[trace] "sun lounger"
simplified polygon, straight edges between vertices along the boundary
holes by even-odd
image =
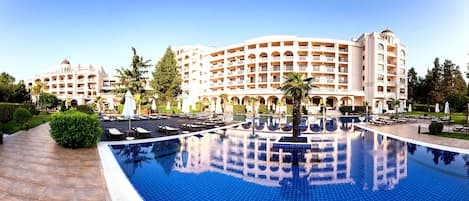
[[[169,135],[179,134],[180,129],[178,128],[176,128],[168,126],[159,126],[157,127],[160,133],[161,132],[168,134],[166,135]]]
[[[112,140],[112,138],[117,138],[122,139],[124,135],[124,133],[123,133],[117,129],[115,128],[109,128],[108,131],[109,136]]]
[[[109,121],[112,119],[108,116],[103,116],[102,119],[104,121]]]

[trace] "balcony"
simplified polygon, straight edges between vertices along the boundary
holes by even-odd
[[[244,82],[244,80],[239,80],[235,83],[239,84],[243,84]]]
[[[293,71],[293,65],[288,65],[284,66],[283,70],[286,71]]]
[[[387,86],[396,86],[396,83],[394,82],[389,82],[388,80]]]
[[[276,79],[272,78],[271,77],[270,82],[280,82],[280,78],[274,78]]]
[[[228,75],[233,75],[234,73],[234,71],[230,71],[229,70]]]
[[[339,73],[348,73],[348,71],[344,69],[339,69]]]
[[[313,66],[313,71],[317,71],[317,72],[321,71],[320,68],[320,66]]]
[[[339,62],[348,62],[347,58],[341,57],[339,57]]]
[[[396,73],[395,71],[388,71],[387,74],[390,75],[394,75],[395,77]]]
[[[275,61],[279,61],[280,60],[280,56],[275,56],[271,58],[273,59],[271,60]]]
[[[387,64],[390,65],[396,65],[396,62],[394,61],[387,60]]]
[[[396,53],[394,52],[387,52],[387,55],[392,57],[396,57]]]
[[[268,60],[268,57],[260,57],[260,61],[265,62],[269,61]]]
[[[272,66],[272,71],[280,71],[280,66]]]
[[[255,63],[256,61],[256,59],[248,59],[248,62],[251,63]]]
[[[307,60],[307,56],[299,56],[299,60]]]
[[[334,83],[334,79],[326,79],[326,83]]]
[[[285,55],[284,60],[290,61],[293,60],[294,57],[292,56],[286,56]]]
[[[250,80],[247,82],[252,84],[257,82],[256,81],[254,78],[253,80]]]
[[[339,78],[339,83],[342,84],[347,84],[349,82],[346,80],[340,80]]]
[[[267,83],[267,78],[260,78],[262,79],[258,82],[261,83]]]
[[[268,71],[268,67],[266,66],[261,66],[260,69],[261,72],[267,72]]]
[[[249,73],[255,73],[256,71],[256,69],[255,68],[251,68],[249,71]]]
[[[333,57],[325,57],[325,60],[328,61],[335,61],[335,58]]]
[[[299,67],[299,71],[307,71],[308,66],[306,65],[300,65]]]
[[[348,50],[343,48],[339,48],[339,52],[346,53],[348,53]]]
[[[308,46],[299,46],[298,45],[299,49],[306,50],[308,49]]]
[[[225,64],[222,63],[218,64],[218,67],[223,67],[224,65]]]
[[[313,60],[316,61],[318,61],[322,58],[319,56],[313,56]]]
[[[332,72],[333,73],[334,72],[334,68],[332,67],[326,67],[326,72]]]
[[[241,60],[237,61],[237,64],[240,65],[244,65],[244,60]]]
[[[243,74],[244,72],[244,70],[238,70],[237,73],[239,75]]]
[[[228,66],[234,66],[235,65],[235,61],[232,61],[228,63]]]

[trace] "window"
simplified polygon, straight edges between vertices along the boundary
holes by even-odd
[[[400,51],[400,56],[405,57],[406,56],[406,52],[403,50]]]
[[[384,49],[384,45],[380,43],[378,45],[378,49],[379,51],[383,51]]]
[[[378,54],[378,60],[379,62],[383,62],[384,60],[384,54]]]

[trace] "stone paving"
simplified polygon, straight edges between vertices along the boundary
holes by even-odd
[[[421,128],[421,133],[428,132],[428,126],[430,121],[419,120],[417,123],[413,123],[399,124],[379,126],[367,124],[365,127],[369,127],[376,130],[387,133],[402,137],[429,143],[441,145],[458,148],[465,149],[469,149],[469,140],[458,139],[442,137],[425,134],[418,134],[418,128],[419,124]],[[449,126],[445,125],[444,131],[452,131],[453,126]]]
[[[49,134],[50,127],[47,123],[27,131],[21,131],[14,135],[4,138],[4,143],[0,145],[0,200],[65,200],[70,201],[77,200],[110,200],[102,172],[102,169],[98,153],[97,148],[83,149],[68,149],[58,146],[52,139]]]

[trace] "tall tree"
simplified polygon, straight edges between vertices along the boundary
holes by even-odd
[[[26,88],[26,87],[23,80],[22,81],[21,79],[19,83],[15,85],[12,100],[11,98],[10,102],[21,103],[27,102],[31,100],[30,94]]]
[[[96,98],[95,96],[94,103],[96,104],[97,110],[98,112],[102,112],[104,108],[103,109],[103,105],[105,101],[105,99],[101,96],[97,96]]]
[[[430,90],[427,97],[427,103],[432,103],[430,104],[436,103],[440,103],[444,101],[444,95],[442,92],[442,79],[443,81],[441,66],[439,62],[439,58],[438,57],[433,61],[434,65],[432,69],[427,72],[426,78],[428,86]]]
[[[407,78],[408,82],[408,96],[409,100],[414,101],[416,101],[417,97],[416,94],[418,83],[419,80],[418,80],[416,71],[415,71],[414,67],[411,67],[408,72]]]
[[[133,94],[140,94],[145,93],[145,87],[148,77],[148,72],[147,68],[151,66],[151,60],[146,60],[141,56],[138,55],[136,49],[132,46],[132,52],[133,54],[131,63],[129,68],[120,67],[116,69],[117,73],[117,78],[119,79],[119,83],[114,87],[114,93],[121,96],[128,90]]]
[[[40,94],[44,93],[45,83],[41,82],[35,82],[34,85],[31,90],[32,93],[35,98],[36,103],[38,103]]]
[[[9,74],[5,72],[2,72],[0,75],[0,83],[13,84],[14,84],[15,80],[15,78]]]
[[[164,55],[158,62],[153,73],[153,79],[150,84],[155,90],[158,95],[158,101],[161,103],[165,103],[165,102],[174,100],[177,96],[181,94],[181,83],[182,81],[180,73],[179,74],[177,63],[174,52],[168,46]]]
[[[297,73],[293,72],[285,76],[285,81],[281,84],[280,89],[282,91],[287,95],[291,96],[293,100],[293,138],[296,142],[300,133],[299,127],[301,120],[301,111],[300,113],[301,105],[301,101],[306,97],[308,97],[309,91],[314,87],[311,83],[313,77],[306,78],[302,75],[298,75]]]
[[[222,112],[225,113],[226,107],[228,100],[227,102],[228,94],[226,93],[221,93],[219,96],[222,102],[223,102],[222,107],[223,105],[222,110]]]

